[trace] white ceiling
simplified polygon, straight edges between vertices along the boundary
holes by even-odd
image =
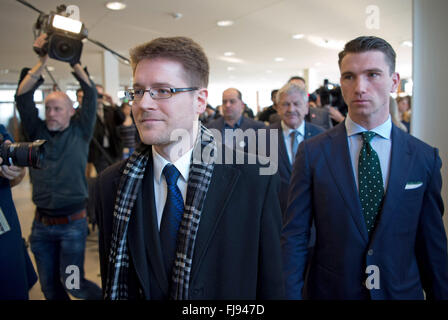
[[[81,20],[89,30],[89,37],[100,42],[127,57],[129,49],[138,44],[160,36],[189,36],[203,46],[209,58],[211,67],[210,84],[216,88],[224,88],[229,86],[244,87],[274,88],[281,85],[292,75],[302,75],[305,68],[312,68],[320,84],[325,77],[336,82],[338,78],[337,57],[338,49],[322,48],[310,41],[314,38],[345,42],[361,35],[375,35],[387,39],[397,51],[397,68],[403,77],[411,77],[412,49],[401,45],[404,40],[412,40],[412,0],[180,0],[126,0],[127,8],[122,11],[111,11],[105,7],[105,0],[70,0],[66,5],[74,4],[80,8]],[[33,37],[32,26],[39,14],[15,0],[0,0],[0,83],[17,83],[19,70],[24,66],[32,66],[37,60],[32,48]],[[96,83],[102,83],[102,49],[90,42],[85,42],[81,62],[87,65]],[[67,64],[52,60],[50,64],[55,68],[54,77],[62,83],[74,83]],[[379,29],[370,29],[365,25],[371,15],[365,11],[370,4],[379,8]],[[30,4],[47,13],[54,9],[62,2],[51,0],[28,0]],[[120,85],[130,85],[131,77],[130,67],[120,63]],[[234,20],[234,26],[224,28],[216,26],[217,20]],[[223,54],[227,51],[233,51],[238,62],[227,61]],[[302,40],[292,40],[292,35],[298,33],[306,35]],[[183,18],[176,20],[172,17],[172,13],[181,13]],[[275,57],[284,57],[284,62],[274,62]],[[229,71],[228,66],[235,69]]]

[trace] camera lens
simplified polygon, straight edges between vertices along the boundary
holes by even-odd
[[[82,50],[82,43],[80,40],[71,38],[67,36],[58,34],[54,34],[50,36],[49,45],[49,56],[57,60],[68,62],[70,62],[78,60]]]
[[[8,165],[14,165],[18,166],[25,167],[41,168],[44,155],[44,150],[43,145],[47,140],[37,140],[31,143],[2,143],[0,146],[0,156],[3,160],[3,164]]]

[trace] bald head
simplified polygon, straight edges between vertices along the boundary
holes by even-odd
[[[45,109],[46,123],[48,130],[53,131],[61,131],[65,129],[69,126],[71,117],[75,112],[72,101],[70,99],[66,94],[60,91],[56,91],[49,94],[45,99]]]
[[[241,116],[244,110],[244,104],[242,100],[242,95],[240,91],[234,88],[230,88],[223,91],[222,106],[222,110],[224,119],[229,125],[233,126],[238,120]]]

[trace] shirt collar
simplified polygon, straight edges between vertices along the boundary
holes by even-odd
[[[286,125],[282,119],[281,123],[282,129],[285,135],[285,136],[289,136],[291,132],[295,130],[296,131],[303,137],[305,136],[305,120],[303,120],[301,124],[297,129],[293,129]]]
[[[181,176],[186,183],[188,180],[192,151],[193,153],[193,148],[192,148],[183,155],[176,161],[172,164],[179,170]],[[157,183],[161,184],[161,176],[163,172],[164,167],[170,162],[168,161],[155,150],[154,146],[152,146],[154,176],[156,179]]]
[[[389,140],[391,136],[392,125],[391,116],[389,115],[387,120],[382,124],[370,130],[368,130],[353,121],[347,113],[347,115],[345,123],[347,134],[349,137],[366,131],[371,131],[384,138]]]
[[[225,128],[229,128],[233,129],[240,128],[241,126],[241,122],[242,124],[243,118],[244,116],[242,115],[238,120],[233,127],[232,127],[225,122],[225,119],[224,122],[224,126]]]

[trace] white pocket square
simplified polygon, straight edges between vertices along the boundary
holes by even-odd
[[[405,190],[409,190],[418,188],[422,186],[424,184],[421,182],[408,182],[405,187]]]

